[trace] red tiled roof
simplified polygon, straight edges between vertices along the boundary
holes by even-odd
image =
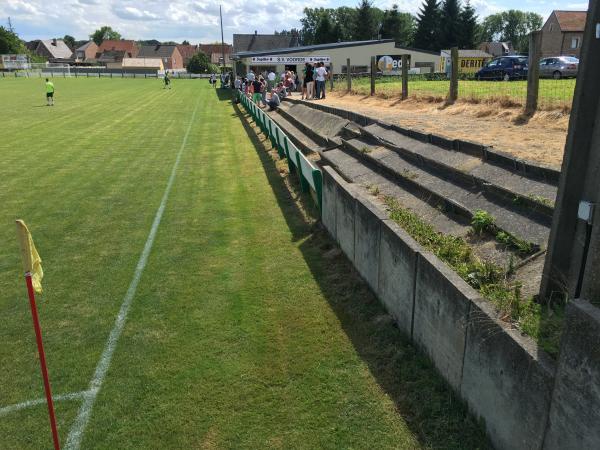
[[[222,52],[222,48],[221,44],[199,44],[199,49],[204,53],[208,55],[212,55],[213,53],[217,53],[221,54]],[[228,44],[224,44],[224,52],[226,55],[231,53],[232,51],[232,46]]]
[[[177,48],[182,56],[184,60],[186,60],[190,58],[198,52],[198,46],[196,45],[177,45]]]
[[[131,53],[136,49],[137,49],[137,45],[135,41],[131,40],[104,40],[99,47],[98,52],[102,53],[105,51],[122,51],[126,52]]]
[[[587,11],[563,11],[556,10],[554,13],[556,17],[560,27],[561,31],[566,32],[582,32],[584,31],[587,15]]]

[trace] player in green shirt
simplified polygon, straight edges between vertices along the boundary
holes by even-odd
[[[169,76],[169,72],[167,71],[165,71],[164,80],[164,89],[171,89],[171,81]]]
[[[47,77],[45,85],[46,87],[46,92],[47,106],[53,106],[54,104],[54,98],[53,100],[55,90],[53,82],[49,81],[49,80]]]

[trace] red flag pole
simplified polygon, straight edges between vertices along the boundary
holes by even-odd
[[[25,276],[29,298],[36,339],[44,385],[45,392],[47,403],[55,450],[60,450],[60,446],[57,429],[54,409],[48,373],[43,345],[41,330],[39,322],[35,297],[32,280],[30,272],[26,272]]]

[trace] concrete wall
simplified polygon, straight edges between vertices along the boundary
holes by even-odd
[[[600,448],[600,310],[586,301],[575,300],[567,308],[566,330],[562,339],[557,373],[544,449],[552,450],[573,449],[581,450],[585,449]]]
[[[323,223],[372,289],[403,332],[428,355],[449,384],[464,400],[475,415],[483,419],[492,442],[499,449],[577,449],[600,448],[600,311],[588,303],[574,301],[568,309],[566,330],[561,347],[558,365],[536,346],[535,342],[510,325],[498,319],[493,307],[442,262],[421,247],[401,229],[366,195],[344,180],[330,167],[323,167]]]

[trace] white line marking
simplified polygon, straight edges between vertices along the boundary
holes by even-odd
[[[194,122],[200,98],[198,98],[185,134],[174,164],[160,204],[155,216],[150,232],[135,270],[133,278],[126,293],[114,325],[111,331],[102,354],[100,358],[89,386],[90,395],[85,397],[78,414],[70,430],[65,449],[79,449],[88,422],[98,393],[105,377],[120,336],[123,330],[131,304],[154,242],[176,174],[177,169],[191,129]]]
[[[31,400],[16,404],[15,404],[0,408],[0,417],[7,415],[14,412],[46,403],[46,398],[38,398],[40,399]],[[53,396],[54,402],[84,398],[92,393],[89,391],[80,391],[82,392],[77,392]]]

